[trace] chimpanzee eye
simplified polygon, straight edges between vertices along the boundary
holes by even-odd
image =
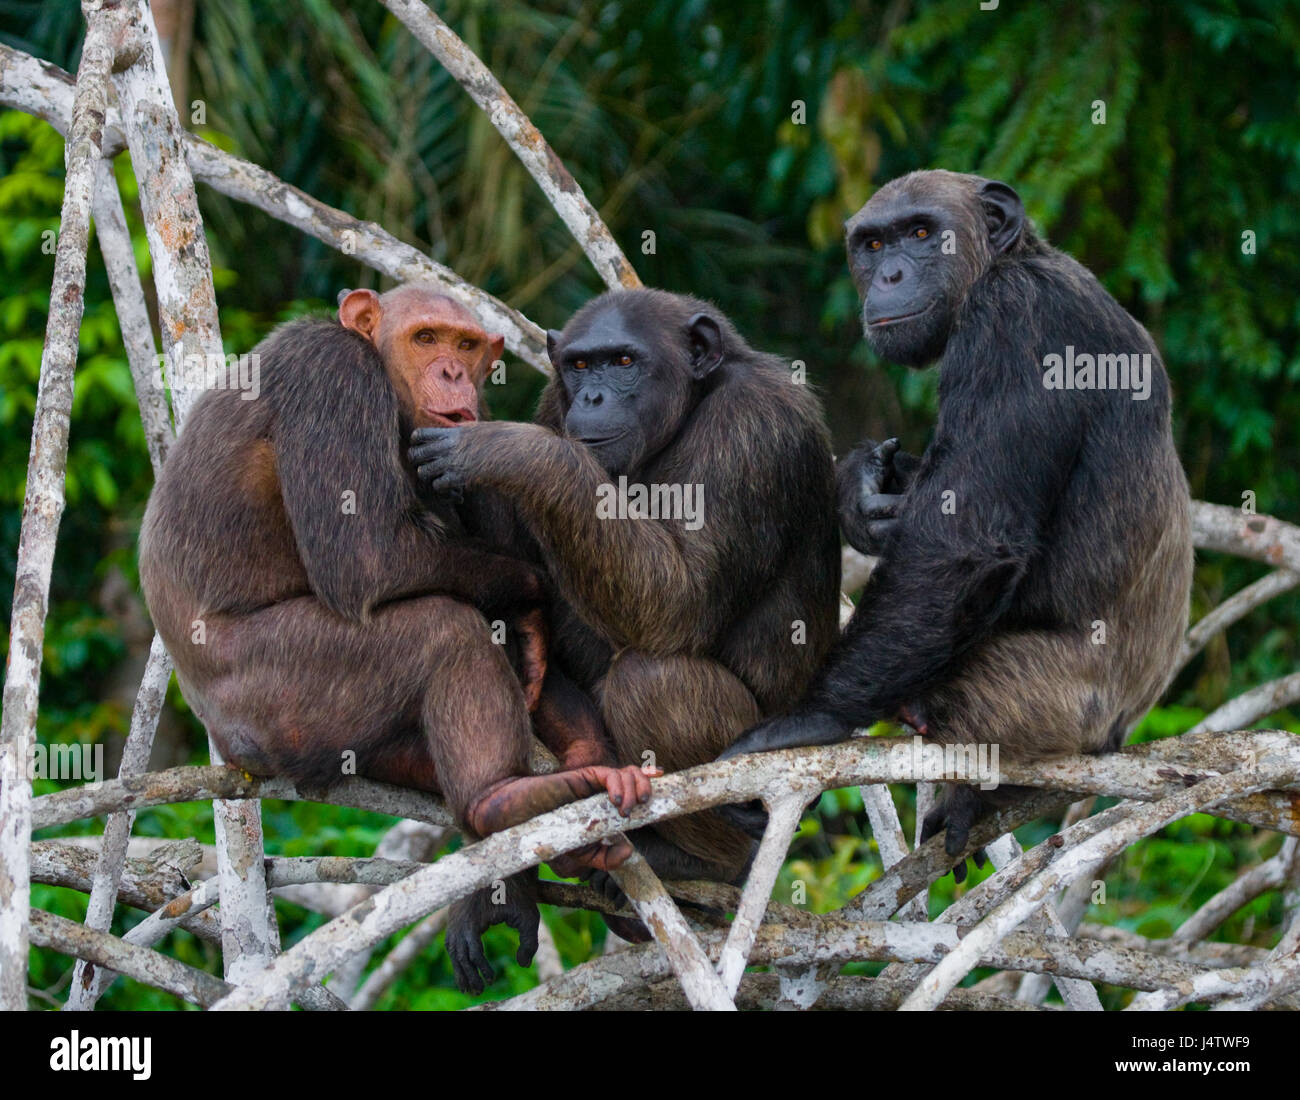
[[[879,251],[883,246],[883,242],[878,239],[874,239],[869,242],[869,249],[873,251]]]
[[[415,336],[416,341],[423,344],[428,344],[436,342],[436,332],[432,329],[426,328],[418,331]]]
[[[587,361],[579,359],[574,361],[572,365],[575,370],[585,370],[587,367]]]
[[[917,226],[912,234],[918,239],[923,239],[929,236],[929,232],[924,226]]]
[[[472,350],[476,345],[476,341],[468,338],[461,340],[459,346],[460,350],[466,350],[464,351]]]
[[[623,366],[628,366],[632,364],[632,358],[630,355],[624,354],[617,360],[618,365]]]

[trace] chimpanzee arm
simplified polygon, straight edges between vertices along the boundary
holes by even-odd
[[[796,711],[753,728],[723,755],[843,740],[855,728],[883,719],[950,675],[961,653],[990,632],[1005,613],[1027,568],[1039,550],[1054,507],[1072,471],[1085,428],[1088,395],[1045,390],[1032,364],[1024,363],[1016,378],[994,377],[988,369],[947,381],[935,438],[905,499],[889,551],[872,576],[849,625]]]
[[[535,425],[499,422],[424,432],[412,455],[444,472],[433,484],[434,489],[487,486],[510,497],[539,541],[557,585],[586,621],[600,625],[615,643],[658,652],[683,652],[709,645],[719,623],[728,623],[734,608],[721,606],[760,593],[787,547],[781,544],[772,554],[756,552],[756,530],[768,537],[806,505],[807,490],[788,472],[806,470],[811,460],[773,425],[755,420],[743,452],[744,462],[728,462],[716,448],[707,461],[682,466],[683,489],[704,490],[700,520],[618,518],[599,507],[612,491],[611,478],[585,447]]]
[[[371,608],[390,600],[436,592],[458,597],[489,611],[539,600],[541,593],[536,570],[522,561],[488,551],[464,540],[446,541],[420,500],[402,461],[397,400],[377,354],[366,340],[329,322],[288,331],[288,339],[272,344],[264,354],[282,357],[269,375],[266,398],[276,403],[272,443],[283,504],[312,590],[330,608],[349,618],[363,618]]]

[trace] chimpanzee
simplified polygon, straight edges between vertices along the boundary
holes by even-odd
[[[546,677],[542,578],[535,566],[465,529],[472,507],[426,501],[402,451],[414,427],[476,423],[485,373],[504,348],[502,336],[486,334],[468,311],[424,286],[406,285],[382,294],[360,289],[341,296],[337,320],[314,316],[285,324],[253,350],[261,395],[213,388],[199,399],[149,501],[140,540],[140,575],[154,622],[173,657],[186,697],[226,760],[255,773],[323,783],[351,773],[442,793],[460,826],[480,837],[604,789],[624,813],[649,797],[649,772],[636,767],[612,768],[593,759],[548,777],[529,775],[530,711],[536,707],[541,735],[560,726],[556,749],[578,759],[582,736],[603,736],[597,716],[584,716],[581,699],[556,676]],[[535,946],[536,910],[514,879],[505,913],[521,934],[521,958]],[[632,852],[627,843],[574,852],[572,859],[600,869],[616,866]],[[489,626],[489,619],[511,624],[518,674]],[[462,904],[461,937],[477,939],[479,898]]]
[[[722,313],[702,300],[655,290],[613,290],[591,301],[547,341],[555,373],[541,400],[535,425],[495,422],[416,431],[411,456],[434,490],[493,489],[512,501],[535,538],[562,600],[556,609],[550,662],[597,698],[615,759],[623,765],[649,759],[670,771],[708,762],[749,724],[796,701],[837,634],[839,558],[831,451],[818,400],[778,358],[752,350]],[[631,836],[657,872],[667,877],[736,880],[751,859],[753,841],[709,812],[659,824]]]
[[[1083,266],[1037,237],[1014,190],[1001,182],[943,171],[923,171],[887,183],[847,224],[847,247],[868,343],[884,359],[913,366],[940,360],[938,423],[920,462],[870,440],[845,462],[840,475],[843,527],[858,548],[882,555],[842,639],[798,706],[751,729],[722,755],[841,741],[855,729],[899,713],[938,743],[997,743],[1010,758],[1029,762],[1062,753],[1113,751],[1167,684],[1186,624],[1192,565],[1188,488],[1170,433],[1170,385],[1152,339]],[[925,823],[926,836],[947,828],[946,851],[958,854],[983,804],[972,787],[957,786]]]

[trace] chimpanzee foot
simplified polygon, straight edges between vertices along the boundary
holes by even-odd
[[[541,776],[514,776],[498,781],[481,793],[465,810],[466,825],[480,837],[500,831],[566,804],[605,791],[623,816],[627,816],[636,805],[648,801],[651,795],[650,779],[663,773],[658,769],[645,769],[637,766],[613,767],[592,765]]]
[[[988,808],[974,788],[962,785],[949,786],[946,797],[927,814],[923,822],[921,837],[922,843],[946,829],[945,851],[949,856],[958,857],[968,845],[970,830],[979,818],[987,812]],[[964,859],[953,867],[954,882],[963,883],[967,874],[966,864]],[[982,847],[971,855],[978,869],[983,867],[987,857]]]
[[[623,910],[630,908],[629,899],[615,881],[612,875],[600,870],[583,872],[580,877],[599,894],[618,909]],[[648,943],[653,937],[645,926],[639,919],[615,914],[602,914],[602,918],[610,931],[629,943]]]
[[[726,821],[755,840],[761,840],[765,832],[769,817],[760,800],[756,799],[746,803],[725,805],[715,807],[715,812]]]
[[[626,941],[635,944],[651,942],[653,937],[644,924],[637,918],[620,916],[612,914],[602,914],[603,919],[609,931]]]
[[[583,878],[590,873],[606,873],[622,865],[634,852],[633,844],[625,838],[617,837],[605,842],[597,842],[546,861],[551,869],[562,878]]]
[[[482,889],[452,904],[448,915],[445,944],[452,963],[456,984],[462,992],[479,994],[495,980],[496,975],[483,950],[481,935],[494,924],[504,923],[518,931],[519,943],[516,959],[520,966],[529,966],[537,949],[540,917],[533,893],[532,879],[536,872],[523,872],[493,886]]]

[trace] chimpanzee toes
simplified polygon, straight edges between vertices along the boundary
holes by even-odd
[[[922,843],[945,830],[944,850],[947,855],[955,858],[961,855],[969,843],[971,830],[987,808],[974,789],[966,786],[953,786],[948,792],[944,800],[928,813],[923,822],[921,837]],[[967,871],[964,860],[953,868],[954,881],[959,884],[965,881]],[[983,849],[979,849],[972,857],[979,868],[984,866],[986,855]]]
[[[946,805],[941,800],[923,819],[920,842],[924,843],[942,831],[946,825]]]
[[[632,943],[650,943],[653,937],[647,928],[639,919],[608,914],[603,914],[603,919],[608,929],[623,940]]]
[[[597,870],[591,870],[587,873],[581,874],[580,878],[593,888],[599,894],[618,909],[628,908],[628,899],[611,874],[605,871]]]

